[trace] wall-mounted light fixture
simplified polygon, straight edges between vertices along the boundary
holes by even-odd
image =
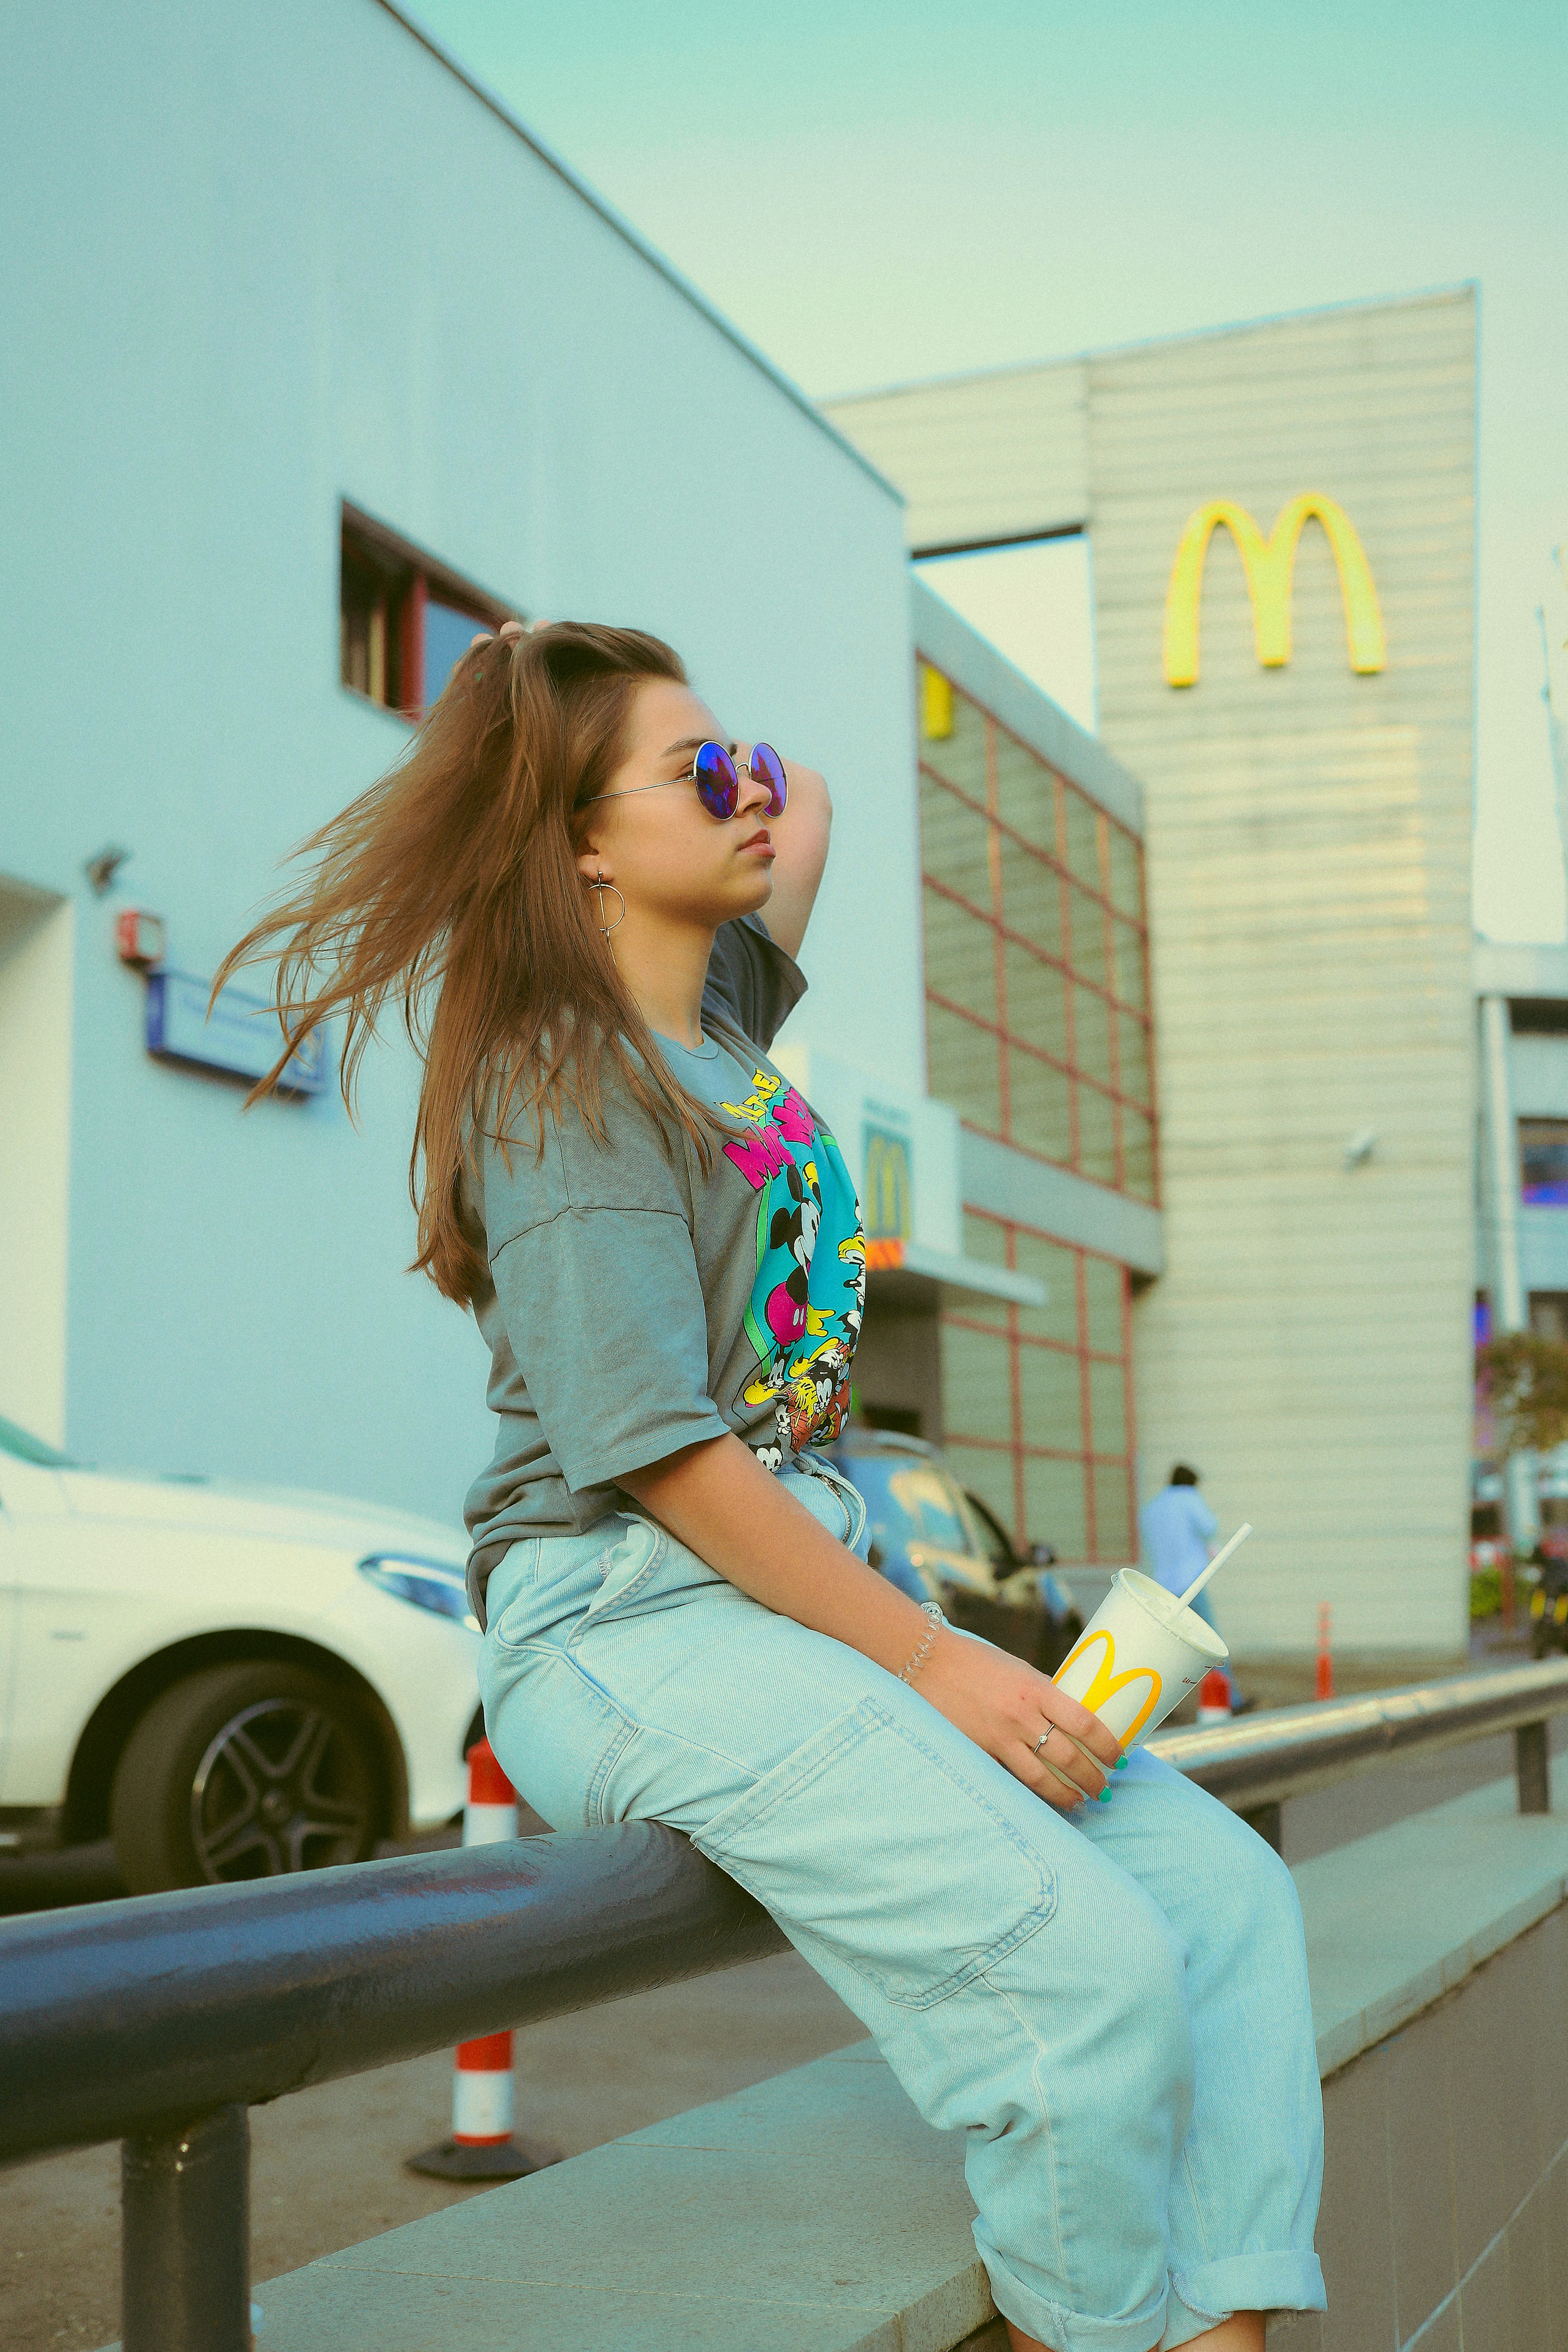
[[[126,908],[117,916],[115,934],[117,952],[123,962],[142,969],[162,962],[165,950],[165,929],[163,919],[141,909]]]
[[[133,854],[130,849],[111,842],[84,862],[83,869],[96,895],[102,897],[110,887],[118,870]]]

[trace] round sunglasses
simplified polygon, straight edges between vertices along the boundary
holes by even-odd
[[[678,776],[650,784],[588,796],[580,805],[612,797],[622,797],[685,782],[694,782],[704,807],[716,819],[724,821],[735,816],[739,796],[739,771],[730,752],[718,742],[706,741],[697,748],[690,768]],[[753,746],[744,772],[754,781],[767,784],[769,792],[765,813],[773,819],[782,814],[788,801],[788,782],[780,757],[770,745],[759,742]]]

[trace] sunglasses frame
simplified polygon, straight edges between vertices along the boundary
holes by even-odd
[[[591,795],[578,805],[585,806],[608,798],[626,796],[688,782],[693,783],[706,812],[721,823],[734,817],[738,804],[740,770],[732,753],[721,743],[710,740],[696,747],[690,768],[680,775],[653,783]],[[788,802],[788,781],[782,760],[773,746],[760,741],[754,744],[744,769],[749,779],[768,784],[768,817],[776,819],[783,814]],[[754,763],[758,753],[765,753],[777,764],[778,782],[765,771],[759,774]],[[705,753],[716,755],[710,764],[718,769],[717,781],[701,772]]]

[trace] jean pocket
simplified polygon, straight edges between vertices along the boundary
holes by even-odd
[[[668,1550],[669,1538],[656,1524],[640,1517],[617,1517],[596,1564],[600,1581],[567,1639],[567,1648],[575,1648],[588,1630],[620,1610],[633,1605],[650,1588]]]
[[[495,1640],[507,1648],[517,1647],[528,1639],[536,1596],[539,1538],[520,1538],[511,1543],[486,1580],[486,1640]]]
[[[1056,1907],[1056,1874],[972,1777],[874,1697],[827,1725],[695,1834],[692,1842],[789,1927],[820,1943],[895,2004],[924,2010],[948,1998],[1035,1934]]]
[[[834,1536],[852,1550],[860,1553],[866,1523],[866,1508],[856,1488],[826,1465],[808,1454],[800,1454],[788,1467],[796,1498]]]

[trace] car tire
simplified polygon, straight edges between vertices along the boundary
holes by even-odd
[[[165,1689],[136,1724],[120,1755],[110,1790],[110,1827],[120,1875],[133,1895],[259,1877],[366,1859],[373,1851],[386,1816],[385,1766],[375,1728],[350,1689],[318,1672],[282,1660],[209,1667]]]

